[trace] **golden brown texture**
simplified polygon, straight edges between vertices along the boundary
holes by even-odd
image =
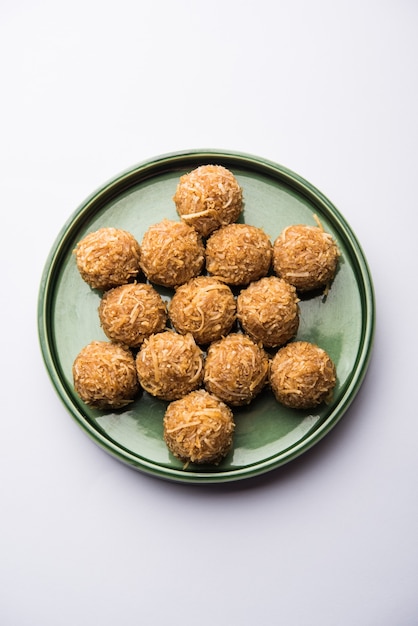
[[[269,276],[250,284],[247,288],[242,290],[237,299],[237,316],[244,331],[257,342],[261,342],[266,347],[277,347],[284,344],[296,335],[299,325],[299,300],[297,296],[295,287],[275,276]]]
[[[223,401],[233,406],[238,406],[248,404],[254,399],[263,388],[267,380],[269,367],[269,360],[265,351],[247,336],[240,333],[232,333],[209,346],[205,363],[204,382],[207,391],[211,392]]]
[[[276,274],[295,286],[301,292],[328,287],[335,276],[339,255],[338,247],[330,234],[324,231],[321,226],[309,226],[300,224],[288,226],[273,243],[273,267]]]
[[[242,191],[234,175],[225,167],[218,165],[202,165],[180,178],[175,194],[173,198],[178,213],[182,220],[195,228],[205,238],[220,227],[236,221],[242,210]]]
[[[229,287],[216,279],[208,276],[200,276],[177,288],[169,307],[169,316],[175,329],[182,334],[191,333],[198,344],[207,344],[220,338],[229,332],[236,318],[236,304],[235,299]]]
[[[99,317],[101,325],[107,337],[113,341],[118,342],[130,347],[139,347],[145,338],[164,329],[166,325],[167,315],[166,306],[158,292],[150,284],[133,283],[114,288],[108,291],[103,296],[99,308]]]
[[[208,273],[220,279],[230,285],[246,285],[266,275],[270,268],[272,256],[272,245],[269,238],[261,228],[246,224],[231,224],[216,231],[208,240],[206,246],[206,266]]]
[[[150,394],[163,400],[172,401],[180,398],[199,387],[203,378],[203,353],[196,344],[191,334],[183,335],[168,330],[157,334],[152,335],[144,341],[136,357],[136,363],[138,378],[143,388]]]
[[[82,240],[78,242],[74,250],[77,266],[81,276],[92,288],[104,290],[127,283],[139,273],[140,246],[132,234],[124,230],[111,227],[104,227],[87,235]]]
[[[167,445],[173,454],[184,462],[203,463],[212,463],[217,464],[227,454],[231,447],[235,425],[231,409],[217,398],[203,390],[197,390],[176,401],[172,402],[167,408],[164,418],[164,438]]]
[[[304,341],[298,341],[289,344],[278,351],[272,361],[270,371],[270,384],[276,398],[279,402],[288,407],[300,409],[313,408],[321,403],[330,401],[336,382],[336,371],[335,366],[328,354],[321,348],[314,344]]]
[[[77,393],[85,403],[95,408],[110,409],[120,408],[132,402],[139,389],[134,358],[131,352],[119,345],[103,341],[93,341],[82,349],[76,358],[72,369],[73,373],[74,387]]]
[[[168,287],[175,287],[181,285],[200,273],[204,264],[205,252],[202,240],[195,229],[183,222],[164,219],[159,223],[152,225],[145,233],[141,243],[141,268],[146,276],[151,282]]]

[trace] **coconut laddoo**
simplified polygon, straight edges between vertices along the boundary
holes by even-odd
[[[278,351],[272,360],[270,370],[270,384],[277,401],[290,408],[304,409],[313,408],[324,402],[329,402],[336,383],[336,369],[334,364],[327,352],[315,344],[304,341],[298,341],[289,344]]]
[[[236,319],[236,301],[229,287],[220,281],[210,276],[198,276],[177,289],[169,306],[169,317],[174,328],[182,334],[191,333],[197,343],[205,345],[219,339],[230,331]]]
[[[198,388],[202,381],[204,360],[202,351],[196,344],[191,334],[183,335],[167,330],[145,339],[136,357],[136,366],[139,382],[146,391],[152,395],[161,399],[169,401],[177,400]]]
[[[206,248],[206,268],[209,274],[216,277],[230,285],[246,285],[266,275],[270,268],[272,257],[272,245],[268,236],[262,229],[252,225],[244,224],[231,224],[214,232],[207,241]]]
[[[141,255],[140,266],[146,277],[152,282],[167,287],[175,287],[184,283],[200,273],[204,264],[205,256],[204,246],[201,238],[193,227],[183,222],[165,219],[160,222],[149,227],[143,237],[141,244]]]
[[[264,349],[247,336],[240,333],[232,333],[212,344],[208,348],[205,364],[204,377],[204,383],[206,390],[228,404],[234,406],[248,405],[261,391],[267,382],[269,366],[269,359]]]
[[[145,338],[164,329],[166,325],[167,317],[166,305],[157,291],[150,284],[136,283],[130,283],[106,291],[101,300],[99,307],[99,319],[104,332],[109,339],[133,348],[139,347]]]
[[[232,446],[233,434],[235,425],[231,409],[216,397],[201,389],[193,392],[180,399],[169,404],[165,413],[163,422],[164,434],[164,439],[171,452],[178,458],[184,462],[203,463],[210,463],[217,464],[226,456]]]
[[[339,255],[337,244],[329,233],[325,232],[321,225],[313,226],[299,224],[287,226],[275,240],[273,246],[273,268],[276,274],[295,286],[300,292],[304,292],[328,287],[335,276]]]
[[[78,269],[83,280],[94,289],[106,290],[127,283],[139,274],[140,246],[132,234],[124,230],[111,227],[105,227],[88,234],[75,246],[74,252]]]
[[[215,165],[203,165],[180,177],[173,199],[175,203],[178,214],[183,221],[192,226],[200,233],[202,237],[206,237],[219,228],[236,221],[242,210],[242,190],[233,174],[225,166]]]
[[[297,296],[295,287],[282,279],[275,276],[269,276],[252,283],[247,288],[242,290],[237,298],[237,316],[242,328],[251,338],[269,348],[274,348],[283,345],[296,335],[299,325],[299,300]]]
[[[79,352],[73,364],[72,372],[75,390],[84,403],[92,407],[102,409],[115,409],[123,407],[133,401],[139,389],[134,358],[130,350],[119,345],[104,341],[92,341]]]

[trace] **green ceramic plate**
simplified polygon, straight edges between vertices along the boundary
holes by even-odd
[[[279,165],[251,155],[209,150],[201,150],[164,155],[142,163],[116,177],[90,196],[75,212],[62,229],[49,255],[40,285],[38,314],[40,344],[47,369],[53,384],[69,412],[92,439],[114,457],[142,471],[161,478],[190,483],[215,483],[238,480],[262,474],[296,458],[322,439],[347,411],[363,380],[369,362],[374,326],[374,294],[368,266],[356,237],[343,217],[322,193],[298,175]],[[92,340],[106,339],[98,320],[99,293],[90,289],[79,275],[72,252],[76,243],[89,232],[104,226],[112,226],[131,231],[140,242],[147,227],[165,218],[178,219],[172,198],[180,175],[204,163],[222,164],[233,172],[243,188],[245,205],[242,221],[264,228],[273,241],[286,225],[297,223],[315,224],[313,214],[317,215],[325,229],[335,237],[342,252],[339,269],[326,300],[320,294],[300,301],[301,319],[297,338],[315,342],[326,350],[336,364],[338,380],[332,404],[312,411],[299,411],[282,408],[267,388],[248,408],[235,410],[236,429],[233,450],[218,467],[189,466],[186,470],[169,452],[162,438],[162,419],[167,404],[144,393],[128,409],[112,413],[90,409],[81,402],[73,390],[72,364],[80,349]],[[167,302],[171,296],[169,290],[160,289]]]

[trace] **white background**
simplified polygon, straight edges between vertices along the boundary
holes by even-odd
[[[0,622],[3,626],[148,625],[315,626],[415,626],[418,622],[418,469],[416,228],[418,156],[418,4],[414,0],[284,1],[213,0],[91,1],[2,0],[0,4],[0,109],[1,289]],[[330,434],[303,457],[264,477],[223,486],[184,486],[151,478],[120,464],[91,442],[67,413],[49,381],[38,346],[36,309],[39,281],[48,252],[65,221],[91,192],[121,171],[153,156],[191,148],[231,149],[265,157],[290,168],[319,188],[342,212],[361,242],[374,278],[377,307],[375,345],[367,377],[349,412]]]

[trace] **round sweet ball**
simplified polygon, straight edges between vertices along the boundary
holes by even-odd
[[[290,408],[303,409],[313,408],[324,402],[330,402],[336,382],[336,369],[333,362],[325,350],[314,344],[304,341],[298,341],[289,344],[279,350],[274,357],[271,363],[270,374],[270,384],[277,401]]]
[[[163,400],[172,401],[180,398],[199,387],[202,381],[204,360],[202,351],[196,344],[191,334],[185,335],[178,334],[170,330],[152,335],[144,341],[136,357],[136,365],[139,382],[146,391],[152,395]]]
[[[149,227],[143,237],[141,244],[141,268],[145,275],[151,282],[167,287],[175,287],[184,283],[200,273],[204,264],[205,252],[202,240],[195,229],[183,222],[165,219],[160,222]]]
[[[231,448],[232,444],[235,425],[231,409],[216,397],[201,389],[193,392],[180,399],[169,404],[165,413],[163,423],[164,439],[168,447],[174,456],[186,463],[198,463],[218,464],[227,454]]]
[[[140,269],[139,265],[140,259],[140,246],[132,234],[124,230],[111,227],[105,227],[86,235],[75,247],[74,252],[78,269],[83,280],[94,289],[104,290],[127,283],[137,276]]]
[[[269,367],[269,360],[265,350],[247,336],[240,333],[231,333],[225,337],[209,346],[205,363],[204,382],[206,390],[231,406],[247,405],[259,394],[267,382]]]
[[[218,165],[203,165],[184,175],[180,179],[173,199],[180,218],[193,227],[205,238],[220,227],[236,221],[242,210],[242,190],[233,174],[225,167]]]
[[[104,341],[92,341],[80,351],[73,364],[72,370],[75,390],[84,403],[94,408],[103,409],[117,409],[125,406],[133,401],[139,390],[134,358],[130,350],[116,344]]]
[[[165,329],[167,318],[166,306],[160,295],[152,285],[140,283],[130,283],[106,291],[101,300],[99,308],[99,317],[102,328],[107,337],[113,341],[123,344],[129,347],[136,348],[140,346],[145,338]]]
[[[216,277],[230,285],[246,285],[266,275],[270,268],[272,257],[272,245],[268,236],[262,229],[252,225],[244,224],[231,224],[218,230],[207,240],[206,249],[206,268],[209,274]]]
[[[297,296],[295,287],[282,279],[275,276],[269,276],[252,283],[237,296],[237,316],[243,330],[256,341],[269,348],[275,348],[283,345],[296,335],[299,325],[299,300]]]
[[[233,293],[227,285],[216,279],[209,276],[198,276],[177,289],[169,306],[169,317],[174,328],[181,334],[191,333],[198,344],[208,344],[220,338],[228,333],[234,324],[236,317],[236,303]]]
[[[329,233],[325,232],[321,226],[291,225],[284,229],[274,242],[273,247],[273,268],[276,274],[294,285],[300,292],[304,292],[328,287],[335,276],[339,255],[337,244]]]

